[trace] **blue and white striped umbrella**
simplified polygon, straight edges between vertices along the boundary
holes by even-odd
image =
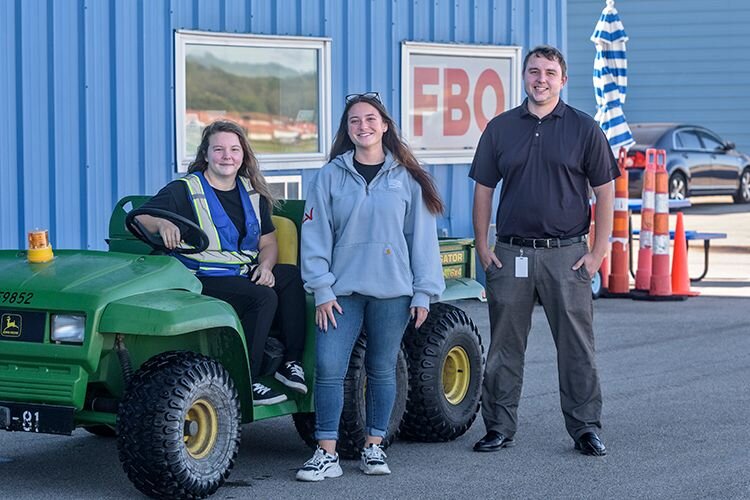
[[[614,6],[614,0],[607,0],[607,5],[603,10],[590,40],[596,45],[596,54],[594,62],[593,82],[597,104],[596,119],[605,133],[616,157],[621,147],[629,148],[635,143],[623,112],[622,107],[626,99],[627,81],[627,70],[626,43],[628,39],[618,13]]]

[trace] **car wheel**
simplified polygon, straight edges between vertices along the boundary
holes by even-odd
[[[413,441],[436,442],[453,440],[464,434],[471,426],[477,415],[481,393],[483,364],[483,348],[477,327],[463,310],[448,304],[437,303],[432,305],[427,319],[418,331],[410,325],[407,329],[404,341],[409,363],[409,394],[399,437]]]
[[[204,498],[212,494],[224,483],[235,463],[241,439],[239,398],[234,383],[225,368],[215,360],[193,352],[168,352],[156,356],[143,364],[134,377],[120,405],[117,424],[119,456],[124,470],[135,487],[144,494],[156,498]]]
[[[595,300],[601,297],[604,291],[603,286],[603,278],[601,269],[599,269],[592,278],[591,282],[592,294],[592,298]]]
[[[680,172],[675,172],[670,176],[669,181],[669,198],[671,199],[682,200],[687,198],[688,191],[688,187],[687,180],[684,174]]]
[[[737,193],[733,196],[735,203],[750,203],[750,167],[746,167],[743,171],[740,177],[739,187]]]

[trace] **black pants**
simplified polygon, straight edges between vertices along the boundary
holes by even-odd
[[[256,284],[247,276],[211,277],[198,277],[203,285],[203,294],[223,300],[231,305],[237,313],[242,325],[250,355],[251,373],[254,379],[260,374],[264,348],[270,330],[274,325],[280,332],[280,341],[286,346],[285,361],[301,361],[305,338],[305,295],[299,269],[295,266],[286,264],[277,264],[273,270],[276,285],[272,288]]]

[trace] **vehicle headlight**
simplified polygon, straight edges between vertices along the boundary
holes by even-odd
[[[57,314],[51,315],[51,337],[52,341],[61,342],[66,342],[83,343],[85,330],[85,316],[81,315]]]

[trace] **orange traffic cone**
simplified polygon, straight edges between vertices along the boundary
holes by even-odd
[[[687,245],[682,212],[678,212],[677,215],[674,241],[673,258],[671,274],[672,294],[679,296],[697,296],[699,292],[690,290],[690,283],[688,271],[687,256]]]

